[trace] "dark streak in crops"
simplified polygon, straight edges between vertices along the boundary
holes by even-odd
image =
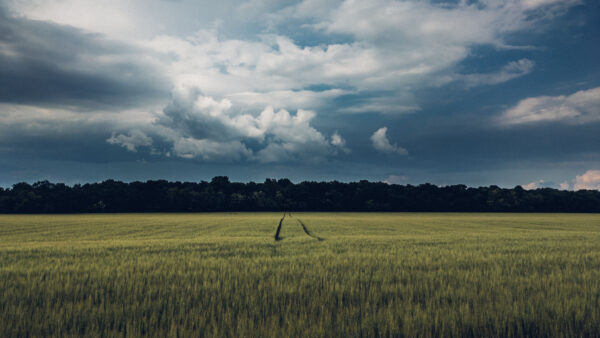
[[[280,236],[280,230],[281,232],[282,223],[285,217],[285,212],[284,214],[280,221],[279,222],[274,238],[276,242],[277,241],[284,239],[281,237]]]
[[[299,219],[297,219],[300,224],[301,225],[304,232],[309,236],[318,240],[319,241],[323,241],[324,239],[320,237],[313,235],[312,235],[304,223]]]

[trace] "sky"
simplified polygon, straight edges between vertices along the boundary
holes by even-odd
[[[288,178],[295,182],[307,180],[380,181],[388,183],[487,186],[573,189],[600,189],[600,2],[593,0],[555,0],[405,1],[304,0],[300,1],[82,0],[0,0],[0,186],[43,180],[73,184],[114,179],[126,181],[157,179],[188,181],[210,180],[213,176],[225,175],[234,181],[262,181],[266,178]]]

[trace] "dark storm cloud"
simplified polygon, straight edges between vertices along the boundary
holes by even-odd
[[[0,102],[9,103],[54,106],[67,106],[94,109],[106,107],[130,107],[167,92],[168,84],[152,61],[156,56],[146,50],[106,39],[102,35],[88,33],[72,27],[12,16],[0,6]]]
[[[587,112],[598,104],[574,93],[595,93],[600,86],[599,48],[600,10],[596,1],[462,1],[455,4],[417,1],[335,2],[302,1],[288,7],[279,2],[250,1],[245,4],[228,0],[213,3],[148,1],[104,1],[80,0],[58,1],[0,0],[0,185],[25,180],[49,179],[57,181],[80,182],[109,178],[129,180],[155,178],[186,180],[206,179],[218,175],[229,175],[232,179],[261,181],[266,177],[288,177],[292,179],[383,180],[406,183],[465,183],[471,185],[561,184],[600,166],[598,149],[600,130],[599,119],[563,118],[524,123],[496,123],[509,110],[531,115],[525,103],[534,103],[535,112],[571,107]],[[572,7],[560,17],[553,8],[566,9],[564,3]],[[17,14],[2,11],[3,1]]]

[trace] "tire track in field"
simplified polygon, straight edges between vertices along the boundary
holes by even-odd
[[[284,214],[280,221],[279,222],[276,232],[274,236],[275,241],[279,241],[283,239],[284,238],[280,237],[280,232],[282,227],[282,223],[285,218],[285,212]]]
[[[318,236],[316,236],[310,233],[310,232],[306,226],[301,220],[297,218],[297,220],[301,226],[304,232],[309,236],[318,240],[319,241],[323,241],[324,239]]]

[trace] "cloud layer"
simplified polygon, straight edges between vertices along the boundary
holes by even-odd
[[[600,86],[588,61],[598,47],[593,3],[585,0],[431,1],[410,0],[244,1],[225,0],[217,2],[146,0],[117,1],[67,0],[0,0],[0,159],[10,167],[17,156],[55,160],[57,154],[70,154],[72,161],[171,163],[226,168],[238,173],[253,165],[256,173],[287,173],[293,167],[334,178],[376,175],[379,181],[397,172],[413,180],[429,180],[428,174],[440,177],[455,169],[471,180],[470,170],[500,170],[524,161],[569,161],[574,168],[569,177],[597,165],[594,146],[598,129]],[[563,132],[560,144],[538,128],[506,128],[552,121],[553,132]],[[589,78],[570,78],[578,66]],[[530,86],[541,79],[557,85]],[[509,183],[532,181],[525,174]],[[546,182],[563,181],[566,177],[557,175]],[[493,125],[487,123],[504,109]],[[537,96],[545,92],[556,96]]]

